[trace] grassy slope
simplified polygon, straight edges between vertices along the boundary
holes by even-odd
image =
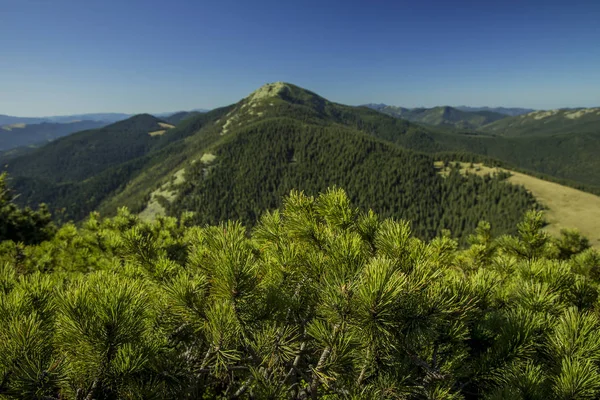
[[[597,187],[600,187],[600,158],[596,155],[600,154],[600,132],[596,133],[584,133],[547,136],[503,137],[497,137],[435,133],[432,139],[436,146],[428,147],[435,151],[441,148],[445,151],[459,151],[479,154],[501,160],[520,168]],[[430,151],[427,146],[418,145],[417,150]]]
[[[414,130],[406,135],[393,135],[390,123],[385,118],[373,119],[374,123],[372,133],[381,138],[392,141],[402,146],[425,152],[450,152],[473,153],[500,160],[521,169],[562,179],[589,186],[593,192],[600,192],[600,160],[597,156],[600,152],[600,109],[579,110],[560,110],[553,114],[549,112],[536,112],[522,116],[505,118],[486,126],[478,133],[466,131],[442,129],[442,127],[432,127],[426,130]],[[515,121],[525,121],[522,127],[511,133],[504,135],[489,133],[495,125],[509,129]],[[530,132],[522,136],[521,132]]]
[[[489,124],[482,127],[481,130],[487,133],[496,135],[507,136],[548,135],[575,133],[600,133],[600,108],[588,108],[590,109],[560,110],[538,111],[523,115],[503,119]]]
[[[592,194],[552,182],[533,177],[529,175],[501,168],[492,168],[479,164],[474,164],[472,168],[469,163],[462,163],[462,170],[466,172],[481,175],[495,174],[501,171],[508,172],[512,175],[507,179],[510,183],[523,186],[546,208],[545,215],[548,222],[547,231],[556,236],[560,234],[561,229],[568,228],[575,228],[588,238],[594,247],[600,248],[600,197]]]

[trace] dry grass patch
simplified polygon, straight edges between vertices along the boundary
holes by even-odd
[[[538,111],[527,114],[525,115],[532,117],[537,120],[543,119],[557,114],[561,111],[559,109],[555,109],[555,110],[542,111]]]
[[[169,123],[158,122],[158,124],[162,129],[147,133],[151,136],[160,136],[167,132],[167,130],[174,128],[174,125],[168,124]]]
[[[170,202],[174,200],[177,194],[176,191],[167,189],[165,185],[164,185],[151,193],[151,197],[146,207],[139,215],[140,218],[147,221],[151,221],[155,220],[157,216],[162,216],[166,215],[166,210],[159,201],[159,196]]]
[[[205,155],[204,153],[200,159],[200,162],[204,164],[209,164],[215,160],[217,156],[211,153],[205,153]]]
[[[6,125],[2,126],[2,129],[8,131],[12,131],[12,129],[22,129],[26,127],[26,124],[24,123],[18,123],[14,124]]]
[[[178,185],[184,183],[185,181],[185,168],[182,168],[174,173],[173,175],[175,179],[173,183],[174,185]]]
[[[541,204],[546,207],[545,214],[548,224],[545,229],[553,235],[559,235],[562,228],[576,228],[590,240],[590,244],[596,248],[600,248],[600,197],[589,193],[555,183],[536,178],[529,175],[500,168],[492,168],[482,164],[478,164],[460,163],[462,174],[472,173],[480,175],[494,174],[503,171],[512,175],[506,180],[512,184],[524,186],[537,200]],[[449,169],[443,167],[443,162],[435,162],[442,175],[447,175]]]
[[[585,109],[577,110],[577,111],[565,114],[565,117],[571,119],[576,119],[581,117],[589,113],[593,113],[600,110],[599,108],[587,108],[589,109]]]

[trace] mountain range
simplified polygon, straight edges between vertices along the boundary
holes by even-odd
[[[495,121],[505,118],[505,114],[498,113],[490,111],[475,111],[467,112],[448,106],[428,108],[412,108],[412,109],[381,104],[367,104],[366,106],[386,114],[396,117],[405,119],[410,121],[429,125],[458,128],[459,129],[475,129]]]
[[[104,127],[71,134],[25,154],[2,161],[22,204],[48,203],[59,219],[81,220],[94,209],[111,216],[123,205],[146,218],[192,212],[191,219],[200,225],[235,218],[251,226],[267,211],[280,206],[281,199],[293,189],[316,195],[335,185],[344,188],[355,205],[363,209],[372,209],[382,215],[411,220],[416,235],[430,239],[447,228],[463,241],[481,219],[490,220],[496,234],[511,232],[527,209],[541,206],[527,189],[505,182],[506,174],[480,176],[453,169],[443,177],[436,165],[438,161],[484,162],[545,174],[547,178],[594,192],[600,188],[599,133],[557,135],[497,136],[417,124],[365,107],[353,107],[331,102],[314,93],[291,84],[278,82],[263,86],[237,103],[205,113],[180,115],[171,120],[143,114]]]
[[[553,135],[566,134],[596,133],[600,132],[600,107],[596,108],[560,109],[551,110],[537,111],[513,117],[502,119],[481,127],[483,131],[491,134],[509,136],[545,135],[549,136]]]
[[[506,115],[511,116],[517,116],[523,114],[525,114],[536,111],[535,109],[514,107],[513,108],[499,107],[486,107],[488,106],[480,107],[458,106],[454,108],[462,111],[471,112],[479,112],[484,111],[497,113]]]
[[[0,151],[4,151],[23,146],[42,145],[47,142],[66,135],[83,130],[99,128],[109,124],[102,121],[82,120],[84,121],[78,121],[66,123],[54,123],[46,122],[30,124],[22,123],[16,123],[8,125],[0,126]]]
[[[68,123],[86,120],[87,121],[100,121],[108,123],[112,123],[129,118],[136,114],[118,113],[88,113],[86,114],[77,114],[57,116],[35,117],[23,117],[4,115],[0,114],[0,126],[16,124],[38,124],[46,122],[47,123]],[[166,117],[180,112],[163,112],[152,114],[158,117]],[[204,112],[209,111],[206,109],[195,109],[191,112]]]
[[[28,147],[38,147],[52,140],[83,130],[100,128],[116,122],[130,118],[134,115],[115,113],[97,113],[95,114],[87,114],[34,118],[25,118],[0,115],[0,152],[5,152],[4,156],[12,157],[29,151]],[[201,109],[190,111],[184,111],[173,113],[159,113],[155,116],[163,118],[166,123],[179,123],[184,119],[208,111]],[[2,121],[12,121],[11,123],[2,125]]]

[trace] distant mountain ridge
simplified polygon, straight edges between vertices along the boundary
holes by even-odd
[[[450,106],[442,106],[430,108],[411,108],[413,109],[382,104],[368,104],[365,106],[386,114],[413,122],[436,126],[451,127],[461,129],[476,129],[482,126],[506,117],[506,115],[489,111],[484,111],[466,112]]]
[[[529,113],[537,110],[536,109],[513,107],[514,108],[498,107],[486,107],[488,106],[480,107],[458,106],[453,108],[461,110],[461,111],[472,112],[486,111],[498,113],[510,116],[515,116]]]
[[[83,120],[74,122],[64,123],[52,123],[48,122],[36,123],[17,123],[0,126],[0,151],[4,151],[23,146],[40,146],[48,142],[75,132],[91,129],[101,128],[109,123],[100,121]]]
[[[0,126],[23,123],[28,124],[53,123],[67,123],[81,121],[85,120],[90,121],[100,121],[108,123],[111,123],[131,117],[133,115],[121,113],[90,113],[88,114],[78,114],[58,116],[30,117],[23,117],[4,115],[0,115]]]
[[[490,134],[506,136],[520,136],[541,135],[546,136],[562,134],[576,133],[580,134],[587,133],[600,133],[600,107],[594,108],[562,109],[533,111],[529,113],[503,119],[482,127],[482,131]]]
[[[97,129],[133,117],[133,115],[118,113],[96,113],[92,114],[77,114],[66,116],[59,116],[35,118],[25,118],[0,115],[0,152],[5,152],[20,147],[39,146],[56,139],[73,133],[90,129]],[[191,111],[158,113],[154,116],[170,124],[176,124],[187,118],[206,112],[203,108]]]
[[[65,123],[81,121],[85,120],[90,121],[100,121],[108,123],[112,123],[127,119],[138,114],[118,113],[87,113],[85,114],[77,114],[57,116],[29,117],[23,117],[4,115],[0,114],[0,126],[22,123],[28,124],[51,123]],[[207,112],[207,109],[194,109],[189,111],[177,111],[171,112],[149,113],[159,118],[169,117],[169,116],[183,112]]]

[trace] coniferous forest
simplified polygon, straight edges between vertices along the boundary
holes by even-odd
[[[252,228],[235,221],[199,226],[188,212],[146,223],[123,207],[112,219],[93,213],[80,225],[54,226],[47,209],[23,209],[16,206],[1,177],[0,188],[0,399],[317,399],[596,399],[600,394],[600,333],[599,302],[600,256],[578,233],[565,230],[560,238],[550,238],[543,230],[543,214],[530,210],[516,226],[516,235],[495,236],[489,223],[481,222],[462,247],[444,231],[427,241],[414,235],[408,222],[357,208],[342,189],[329,189],[314,197],[294,190],[285,195],[278,209],[261,214]]]

